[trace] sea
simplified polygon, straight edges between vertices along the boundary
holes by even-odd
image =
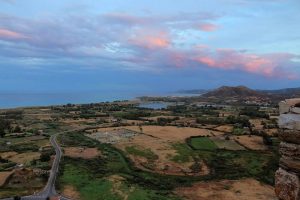
[[[62,105],[70,103],[75,104],[82,104],[93,103],[108,102],[124,100],[133,100],[138,97],[145,96],[194,96],[197,94],[188,94],[172,92],[143,92],[109,91],[94,91],[84,92],[79,92],[0,92],[0,109],[14,108],[21,107],[43,106],[58,105]],[[152,108],[152,107],[156,108],[165,105],[157,104],[150,104],[149,107]]]

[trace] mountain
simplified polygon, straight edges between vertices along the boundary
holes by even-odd
[[[221,87],[206,93],[201,96],[206,97],[210,97],[223,98],[240,97],[240,98],[247,97],[266,97],[267,95],[268,94],[259,91],[253,90],[247,87],[243,86],[232,87],[228,86],[223,86]]]

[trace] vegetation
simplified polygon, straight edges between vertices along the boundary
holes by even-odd
[[[189,142],[191,146],[193,149],[202,150],[214,150],[218,148],[214,142],[207,137],[191,137]]]
[[[5,136],[11,129],[11,122],[9,120],[5,120],[0,118],[0,136],[1,138]]]
[[[130,154],[140,156],[145,158],[149,160],[154,160],[158,159],[158,156],[151,151],[151,149],[144,149],[138,148],[134,146],[129,146],[127,147],[126,148],[126,152]]]

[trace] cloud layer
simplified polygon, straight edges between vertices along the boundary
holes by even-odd
[[[103,63],[122,69],[139,70],[149,70],[162,71],[166,69],[179,70],[183,68],[213,68],[223,70],[241,71],[262,76],[292,79],[297,79],[299,75],[296,68],[299,64],[299,55],[283,52],[264,54],[258,54],[245,50],[216,48],[206,44],[203,38],[208,37],[215,32],[222,30],[218,22],[224,16],[215,14],[202,12],[194,13],[182,13],[175,15],[131,15],[127,13],[112,12],[107,14],[95,15],[49,16],[38,19],[22,18],[10,15],[0,15],[0,53],[3,58],[14,58],[34,60],[39,60],[38,64],[42,66],[46,63],[56,62],[57,60],[68,59],[82,63],[93,63],[93,67],[103,67]]]

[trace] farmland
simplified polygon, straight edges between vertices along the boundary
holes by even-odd
[[[21,127],[21,133],[10,133],[7,129],[7,135],[1,139],[0,157],[1,155],[0,169],[2,184],[0,191],[0,197],[28,195],[41,190],[45,185],[54,156],[54,152],[48,141],[52,134],[61,132],[58,137],[58,142],[62,148],[63,155],[55,188],[64,196],[74,199],[90,200],[97,199],[128,199],[132,200],[143,199],[169,199],[173,200],[186,199],[211,199],[213,194],[218,195],[221,200],[250,198],[272,199],[271,189],[274,183],[274,172],[277,167],[278,160],[276,131],[278,131],[273,121],[265,118],[256,118],[238,115],[244,110],[244,106],[228,105],[224,107],[198,107],[190,103],[176,106],[172,104],[167,108],[157,110],[146,108],[138,107],[135,102],[118,102],[81,105],[75,105],[55,106],[47,108],[28,108],[21,111],[10,121],[12,125]],[[261,191],[257,196],[250,194],[254,191],[247,188],[247,184],[255,184],[255,190]],[[207,192],[202,192],[203,184],[208,188]],[[32,184],[25,186],[25,181],[29,180]]]

